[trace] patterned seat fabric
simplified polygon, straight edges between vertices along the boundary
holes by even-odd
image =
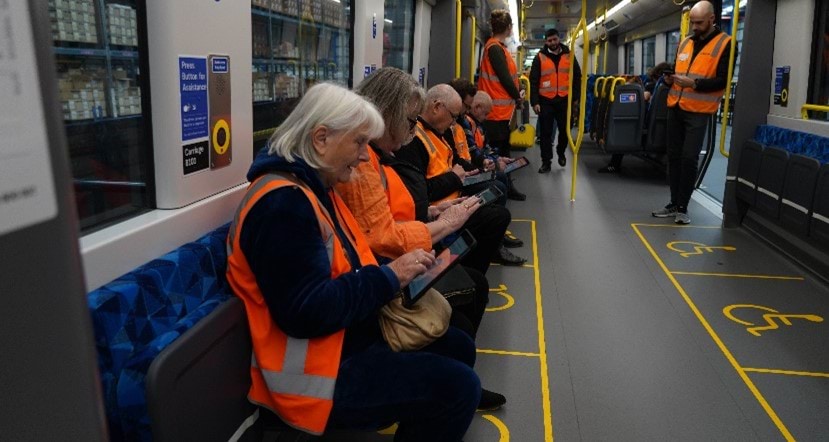
[[[126,274],[88,294],[88,304],[91,311],[111,440],[152,440],[146,401],[144,377],[153,359],[168,345],[230,296],[230,290],[225,279],[226,261],[225,242],[229,225],[225,225],[211,232],[194,242],[185,245]]]
[[[755,139],[762,144],[769,146],[778,146],[793,154],[798,154],[816,159],[822,164],[829,163],[829,138],[818,135],[802,132],[769,125],[758,125],[755,135]]]

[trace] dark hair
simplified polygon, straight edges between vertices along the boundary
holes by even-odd
[[[492,30],[493,35],[500,34],[506,31],[512,23],[512,20],[508,10],[504,9],[494,9],[491,13],[489,22]]]
[[[661,76],[665,70],[669,69],[673,69],[673,65],[668,62],[661,62],[649,70],[648,75],[653,78],[657,78]]]
[[[548,38],[552,36],[559,36],[559,32],[557,29],[553,28],[549,29],[548,29],[545,34],[545,38]]]
[[[458,93],[462,100],[467,97],[474,97],[477,92],[477,87],[465,78],[457,78],[453,80],[448,84]]]

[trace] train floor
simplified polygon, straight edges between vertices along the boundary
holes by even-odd
[[[829,336],[824,319],[829,315],[829,290],[819,279],[743,229],[721,229],[721,219],[692,200],[690,211],[691,225],[676,226],[671,219],[655,219],[649,214],[670,200],[664,169],[637,158],[626,158],[620,174],[597,174],[609,158],[586,140],[579,158],[575,203],[570,201],[572,157],[569,151],[567,168],[554,163],[552,173],[537,174],[540,158],[537,146],[524,153],[533,164],[515,173],[517,189],[527,194],[526,202],[509,201],[513,219],[510,230],[526,244],[514,252],[528,259],[523,267],[492,266],[487,275],[490,283],[490,305],[479,332],[477,370],[486,388],[503,393],[509,401],[501,410],[477,413],[464,440],[468,442],[502,441],[701,440],[826,440],[829,429]],[[391,441],[392,429],[359,440]],[[330,435],[325,440],[348,440]]]

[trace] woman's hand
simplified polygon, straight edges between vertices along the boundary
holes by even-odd
[[[453,205],[442,212],[437,220],[446,223],[453,232],[459,230],[466,222],[472,214],[481,206],[479,198],[474,196],[465,199],[463,203]]]
[[[434,251],[429,252],[419,249],[403,255],[388,264],[399,280],[401,288],[407,286],[414,277],[423,273],[435,263],[435,258]]]
[[[454,173],[462,180],[466,177],[466,172],[460,164],[456,164],[452,167],[451,171]]]

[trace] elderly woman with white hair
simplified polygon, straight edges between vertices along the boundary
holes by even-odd
[[[375,429],[399,421],[396,441],[460,441],[469,426],[480,396],[480,381],[472,369],[475,359],[475,346],[469,336],[451,326],[444,335],[419,351],[394,352],[384,340],[378,322],[378,312],[413,278],[435,262],[434,253],[419,249],[404,254],[387,265],[378,266],[351,212],[333,189],[334,184],[349,180],[355,167],[368,160],[367,143],[385,133],[383,120],[375,107],[349,90],[330,84],[320,84],[310,89],[256,158],[247,174],[251,184],[237,212],[228,237],[228,280],[234,292],[245,304],[253,345],[249,400],[276,414],[288,425],[312,434],[321,434],[330,428]]]

